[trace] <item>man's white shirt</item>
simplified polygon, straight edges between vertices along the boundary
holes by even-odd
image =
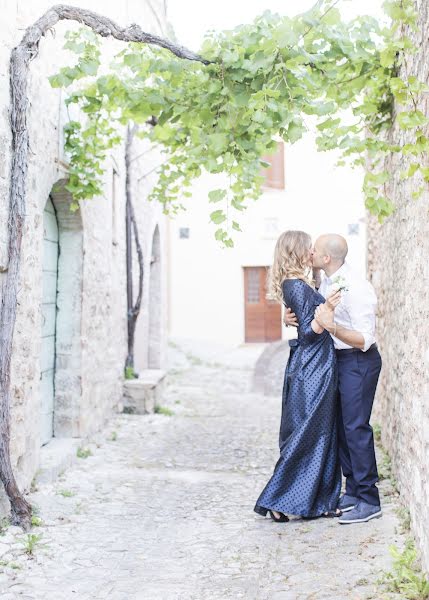
[[[373,287],[370,282],[365,279],[357,273],[345,262],[338,270],[329,277],[325,276],[322,281],[318,292],[325,298],[330,294],[332,284],[335,283],[336,278],[340,277],[348,291],[342,291],[342,296],[341,303],[335,308],[335,321],[338,325],[361,333],[364,338],[364,346],[363,351],[366,352],[375,341],[376,312],[377,298]],[[351,347],[332,335],[334,345],[336,349],[347,349]]]

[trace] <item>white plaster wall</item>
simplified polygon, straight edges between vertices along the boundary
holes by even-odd
[[[363,200],[361,192],[362,172],[346,167],[335,167],[338,157],[333,153],[317,153],[313,134],[311,130],[303,140],[285,148],[285,190],[269,190],[256,202],[252,202],[247,211],[237,216],[244,233],[234,235],[235,245],[233,249],[223,249],[214,238],[215,227],[209,223],[209,214],[222,204],[210,204],[207,199],[208,191],[227,184],[221,176],[204,175],[194,184],[192,197],[183,201],[188,210],[170,221],[169,326],[171,336],[210,340],[238,344],[244,342],[244,285],[242,267],[271,265],[275,243],[279,234],[286,229],[302,229],[311,234],[313,238],[324,232],[335,232],[345,235],[349,243],[349,262],[362,272],[365,272],[365,230]],[[352,223],[359,223],[360,234],[348,236],[348,226]],[[179,239],[179,227],[190,227],[190,239]]]

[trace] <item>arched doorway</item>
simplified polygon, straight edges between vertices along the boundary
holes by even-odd
[[[161,363],[161,315],[162,308],[161,285],[161,248],[159,228],[157,224],[155,228],[152,241],[150,269],[149,296],[149,336],[148,359],[148,369],[160,369]]]
[[[42,270],[43,286],[41,311],[42,315],[42,336],[40,403],[40,432],[42,445],[48,443],[52,437],[76,437],[80,435],[79,410],[81,394],[81,317],[83,266],[83,231],[80,211],[70,212],[71,196],[65,188],[66,181],[62,180],[55,185],[46,204],[43,215],[44,227]]]

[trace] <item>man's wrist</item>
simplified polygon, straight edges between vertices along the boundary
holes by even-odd
[[[335,338],[337,331],[337,324],[334,322],[333,322],[326,326],[325,327],[329,333],[333,335]]]

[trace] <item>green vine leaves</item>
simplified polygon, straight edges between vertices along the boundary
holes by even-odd
[[[382,220],[395,209],[384,191],[389,175],[383,168],[385,156],[394,151],[412,156],[412,163],[402,175],[405,179],[420,174],[424,182],[429,181],[429,170],[423,160],[429,148],[429,140],[424,133],[428,119],[418,108],[417,98],[428,88],[414,77],[404,78],[399,76],[401,64],[415,49],[403,30],[415,26],[416,16],[412,0],[387,0],[384,8],[392,20],[392,27],[382,28],[374,18],[362,17],[344,23],[334,0],[322,0],[307,13],[291,18],[266,12],[252,23],[227,31],[207,34],[200,53],[210,65],[182,60],[164,50],[140,44],[130,44],[116,56],[109,68],[99,76],[100,51],[97,37],[87,29],[68,34],[66,46],[79,57],[76,65],[62,69],[50,79],[52,86],[69,88],[68,105],[75,104],[87,115],[85,121],[70,120],[65,129],[70,168],[68,188],[73,197],[73,208],[77,208],[78,202],[101,194],[103,166],[107,151],[121,140],[121,127],[131,122],[139,124],[139,134],[161,146],[166,159],[159,168],[157,182],[150,197],[163,205],[165,213],[172,214],[183,208],[182,200],[190,195],[191,183],[204,172],[226,174],[228,186],[210,191],[209,200],[214,206],[209,218],[217,227],[215,235],[225,246],[233,246],[232,231],[239,230],[239,213],[261,194],[263,156],[274,152],[278,134],[287,143],[294,143],[306,133],[305,117],[317,118],[317,145],[320,150],[340,149],[344,161],[367,168],[363,188],[367,208]],[[401,129],[409,131],[407,144],[399,146],[389,136],[395,117]],[[151,117],[156,117],[156,126],[146,125]]]

